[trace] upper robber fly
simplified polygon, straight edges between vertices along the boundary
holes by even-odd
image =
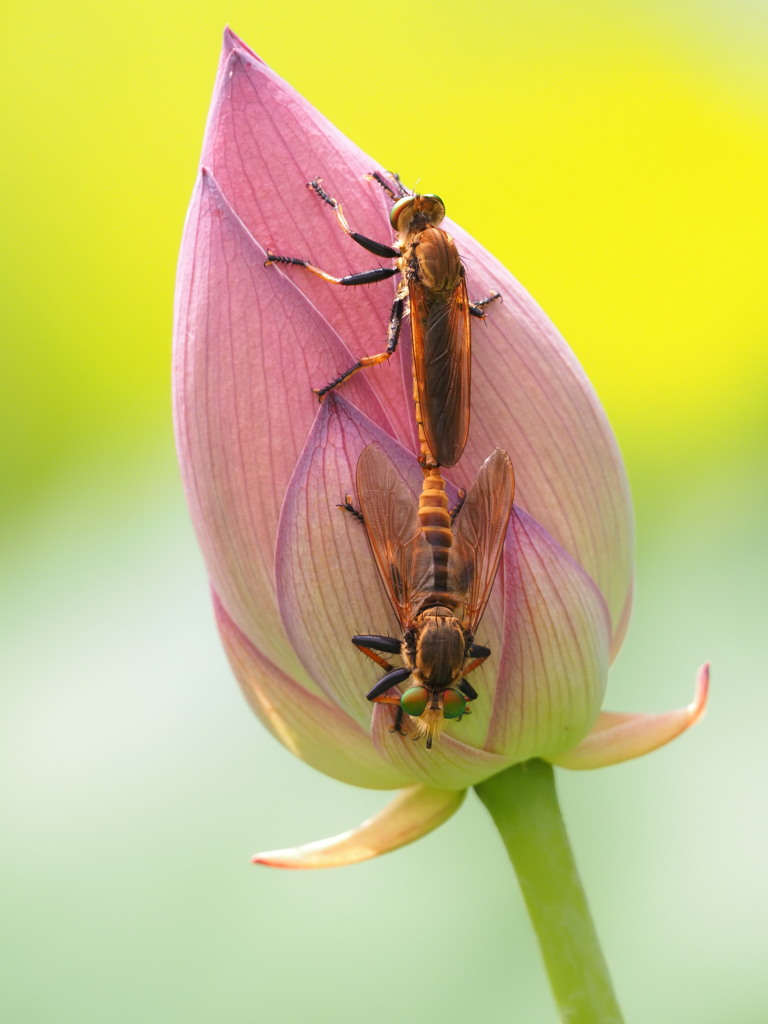
[[[269,253],[265,265],[277,263],[301,266],[330,283],[351,286],[374,283],[401,274],[400,283],[391,310],[385,351],[364,357],[316,392],[321,397],[359,369],[386,361],[396,349],[404,314],[410,311],[413,354],[414,395],[421,453],[420,461],[423,466],[453,466],[460,458],[468,437],[470,410],[470,316],[485,318],[484,306],[500,296],[496,292],[472,304],[468,299],[465,270],[452,236],[439,226],[445,215],[445,205],[436,194],[410,194],[394,176],[391,182],[377,172],[371,176],[396,200],[389,217],[397,237],[394,245],[377,242],[350,229],[339,202],[324,191],[318,178],[308,184],[318,197],[334,209],[339,225],[353,240],[375,255],[396,259],[395,267],[382,267],[342,277],[335,277],[303,259]]]

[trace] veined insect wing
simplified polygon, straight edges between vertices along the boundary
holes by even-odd
[[[389,458],[380,446],[373,444],[365,448],[358,459],[356,475],[356,489],[368,536],[380,576],[402,629],[410,625],[413,613],[413,592],[416,551],[423,543],[415,497]]]
[[[449,296],[436,295],[416,277],[409,281],[409,290],[415,388],[419,411],[417,417],[421,423],[427,448],[438,465],[451,467],[460,459],[468,437],[470,416],[471,338],[470,311],[466,283],[457,253],[450,249],[458,268],[455,286]]]
[[[514,498],[514,471],[509,454],[497,448],[482,466],[474,483],[468,492],[463,506],[457,518],[453,550],[455,554],[457,569],[466,592],[464,627],[474,634],[485,609],[498,568]]]

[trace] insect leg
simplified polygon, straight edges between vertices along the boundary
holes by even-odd
[[[491,653],[489,649],[473,645],[470,649],[469,654],[475,658],[464,670],[464,675],[466,676],[479,667],[487,658]],[[482,651],[482,654],[477,654],[478,651]]]
[[[449,514],[452,524],[461,511],[466,499],[466,492],[463,488],[459,488],[457,502]]]
[[[394,654],[400,653],[400,643],[393,638],[373,636],[359,636],[352,638],[352,642],[368,657],[389,673],[396,671],[395,667],[383,658],[379,652]]]
[[[400,257],[400,251],[389,244],[377,242],[351,229],[337,200],[326,193],[320,184],[321,179],[317,178],[308,183],[307,187],[311,189],[326,203],[334,209],[337,220],[343,231],[359,245],[377,256],[395,258]]]
[[[282,264],[300,266],[329,283],[345,286],[354,286],[375,283],[395,276],[399,271],[397,267],[391,268],[380,267],[340,277],[336,277],[324,271],[307,260],[301,258],[275,254],[267,249],[267,258],[264,262],[265,267],[275,264]]]
[[[394,723],[390,728],[390,732],[399,734],[403,736],[407,736],[407,730],[403,729],[402,725],[404,717],[404,713],[398,697],[392,697],[382,696],[373,699],[373,702],[381,704],[387,704],[392,706],[396,706],[394,719]]]
[[[368,178],[377,182],[384,191],[395,201],[406,196],[412,194],[403,186],[398,174],[394,172],[386,172],[390,180],[389,180],[380,172],[376,171],[367,175]]]
[[[390,730],[393,733],[397,733],[403,736],[407,735],[407,731],[402,728],[402,725],[404,714],[402,707],[398,706],[395,713],[395,720],[393,725]]]
[[[475,700],[479,697],[477,693],[468,681],[463,677],[458,686],[458,688],[465,697],[469,700]]]
[[[469,308],[470,315],[479,318],[484,318],[486,315],[484,307],[496,300],[501,300],[501,295],[497,292],[492,292],[486,296],[470,303]]]
[[[313,389],[320,399],[340,384],[359,369],[381,363],[389,359],[396,349],[401,328],[404,310],[404,298],[396,297],[393,303],[387,334],[387,346],[385,351],[372,356],[364,356],[356,363],[324,387],[317,389]]]
[[[368,648],[360,646],[359,648],[361,652],[374,661],[381,667],[389,671],[393,670],[394,666],[374,651]]]
[[[390,671],[377,682],[367,695],[367,699],[373,702],[395,706],[396,710],[394,723],[390,731],[406,735],[402,728],[403,712],[400,702],[400,696],[387,696],[387,691],[407,679],[411,674],[411,670],[407,668],[397,668],[393,670],[390,666]],[[388,641],[399,646],[399,642],[392,638],[373,637],[367,638],[379,642]],[[367,654],[372,657],[372,652],[366,648],[360,647]],[[365,639],[361,637],[354,640]]]
[[[400,704],[400,696],[394,697],[386,697],[386,692],[396,686],[405,681],[411,674],[412,669],[405,667],[390,669],[372,688],[367,695],[368,701],[375,701],[381,703]]]
[[[352,643],[361,648],[368,648],[382,653],[397,654],[401,653],[402,641],[392,637],[376,635],[359,635],[352,638]]]
[[[351,495],[346,495],[344,503],[336,504],[338,509],[348,512],[357,520],[364,525],[365,522],[363,514],[351,503]]]

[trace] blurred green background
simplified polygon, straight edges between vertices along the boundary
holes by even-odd
[[[0,1018],[13,1024],[420,1021],[551,1022],[556,1017],[522,903],[486,814],[474,798],[443,829],[408,849],[347,871],[280,874],[250,867],[251,852],[328,835],[362,821],[388,798],[324,779],[282,750],[248,713],[221,653],[174,461],[169,408],[169,355],[175,258],[195,170],[225,22],[380,163],[444,197],[452,215],[501,257],[549,313],[576,350],[603,399],[627,459],[638,515],[638,587],[630,636],[612,672],[608,706],[623,710],[659,710],[689,702],[698,664],[712,659],[713,689],[709,716],[694,731],[652,757],[597,773],[560,774],[562,797],[577,856],[628,1022],[764,1022],[767,877],[766,499],[768,76],[766,7],[744,2],[563,0],[415,3],[400,7],[345,2],[112,4],[34,2],[5,11],[2,25],[4,234],[2,275],[2,605]]]

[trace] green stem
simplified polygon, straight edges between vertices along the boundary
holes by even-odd
[[[534,760],[510,768],[478,785],[476,790],[496,824],[515,870],[540,945],[553,994],[564,1024],[622,1024],[622,1019],[571,851],[557,798],[552,766],[542,761]]]

